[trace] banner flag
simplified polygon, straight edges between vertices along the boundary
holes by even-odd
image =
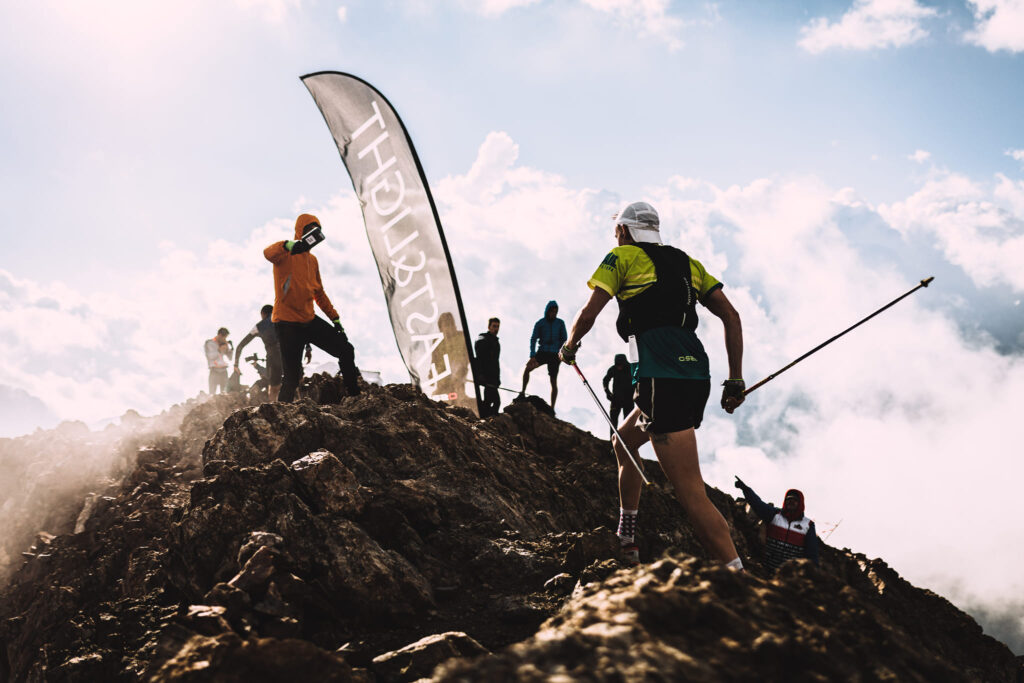
[[[437,211],[426,178],[404,125],[386,98],[368,83],[352,75],[336,72],[319,72],[301,77],[325,119],[349,174],[362,209],[367,236],[376,261],[397,344],[413,383],[432,398],[459,405],[479,414],[479,390],[473,379],[470,339],[456,277]]]

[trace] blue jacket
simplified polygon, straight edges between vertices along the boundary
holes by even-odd
[[[547,315],[550,310],[558,307],[557,302],[553,300],[548,302],[545,311],[545,316],[536,322],[533,331],[530,341],[530,358],[534,357],[537,352],[543,352],[558,353],[568,337],[564,321],[557,317],[553,320],[548,320]]]

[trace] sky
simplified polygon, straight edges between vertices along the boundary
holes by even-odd
[[[202,343],[224,324],[236,342],[252,327],[273,289],[262,247],[290,236],[298,212],[319,215],[328,240],[316,248],[327,292],[338,307],[362,368],[405,382],[352,184],[300,75],[330,69],[359,75],[387,95],[410,131],[438,206],[474,338],[492,314],[502,318],[502,383],[517,388],[532,325],[553,298],[568,322],[588,296],[586,282],[613,243],[610,215],[623,201],[648,200],[661,214],[664,235],[718,277],[743,319],[747,383],[765,376],[932,275],[934,283],[763,387],[732,417],[711,401],[698,437],[706,480],[729,492],[735,474],[776,504],[787,487],[804,489],[810,514],[833,545],[884,558],[904,575],[1020,637],[1014,648],[1024,650],[1024,535],[1015,486],[1022,478],[1024,359],[1024,1],[1010,0],[681,3],[664,0],[449,0],[164,2],[0,3],[0,288],[0,435],[13,436],[69,418],[96,424],[133,408],[150,415],[206,387]],[[579,364],[595,385],[620,348],[609,309],[580,349]],[[603,436],[603,423],[573,374],[561,373],[558,415]],[[711,357],[714,384],[726,377],[721,324],[705,311],[699,332]],[[531,379],[531,391],[545,393],[542,370]]]

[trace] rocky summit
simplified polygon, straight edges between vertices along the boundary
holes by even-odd
[[[250,405],[231,395],[178,407],[153,424],[83,447],[84,434],[42,434],[0,442],[4,558],[0,605],[0,681],[676,681],[874,681],[1018,681],[1024,676],[1022,662],[947,600],[906,582],[882,561],[823,545],[820,568],[802,560],[789,562],[772,577],[759,565],[759,523],[743,503],[711,488],[709,494],[728,522],[748,571],[738,574],[708,561],[656,466],[642,504],[642,565],[630,568],[620,562],[614,528],[618,508],[614,459],[608,444],[521,400],[483,422],[462,409],[431,401],[408,385],[368,386],[361,396],[348,398],[336,379],[321,374],[306,383],[299,403]]]

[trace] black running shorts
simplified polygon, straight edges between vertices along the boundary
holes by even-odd
[[[638,424],[648,434],[664,434],[699,428],[702,421],[704,410],[710,394],[710,380],[667,378],[646,378],[640,377],[635,394],[636,404],[641,413]]]
[[[560,361],[557,353],[541,351],[537,351],[534,357],[535,361],[539,364],[548,366],[548,373],[552,378],[557,377],[559,371]]]

